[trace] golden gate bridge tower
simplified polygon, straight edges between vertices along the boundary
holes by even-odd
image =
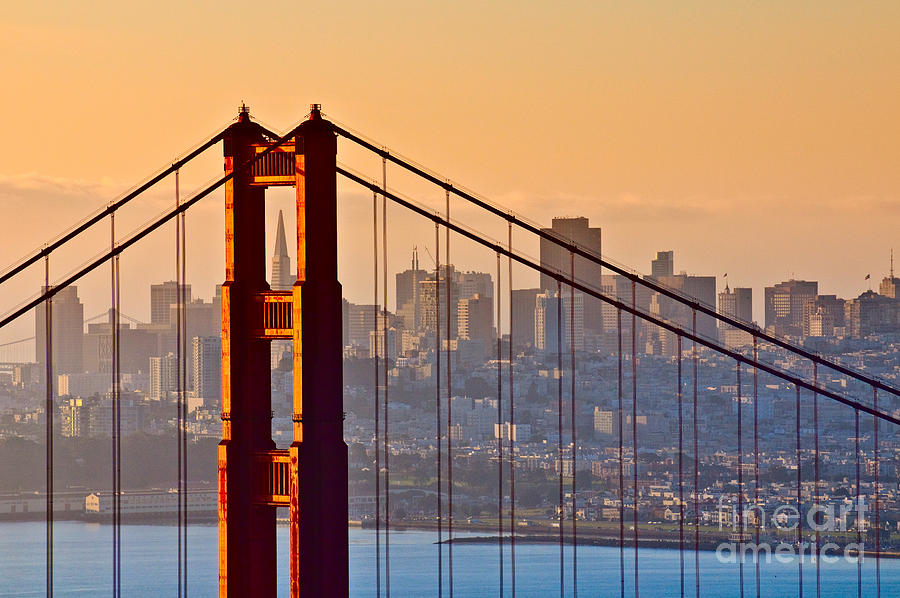
[[[321,117],[320,105],[313,105],[309,119],[298,127],[296,136],[276,147],[267,131],[250,120],[248,109],[242,107],[238,120],[223,133],[225,172],[234,176],[226,183],[226,265],[222,296],[222,440],[218,449],[219,591],[220,598],[276,595],[276,506],[290,507],[290,584],[292,597],[348,596],[347,479],[347,448],[342,435],[341,287],[337,275],[336,136],[333,125]],[[271,290],[266,280],[265,225],[265,188],[278,185],[295,186],[297,218],[297,281],[289,292]],[[289,449],[276,449],[271,434],[270,340],[293,340],[293,441]]]

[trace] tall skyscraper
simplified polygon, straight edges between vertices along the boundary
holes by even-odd
[[[602,238],[600,227],[590,227],[588,218],[582,217],[572,218],[552,218],[551,227],[542,230],[566,242],[574,243],[581,248],[601,256]],[[572,267],[571,257],[568,250],[542,238],[540,242],[540,262],[543,267],[562,273],[567,277],[571,275]],[[601,291],[601,280],[602,268],[597,264],[579,256],[574,257],[574,273],[576,281]],[[584,326],[590,332],[600,333],[603,329],[602,301],[592,297],[584,297]],[[540,283],[542,289],[553,292],[557,290],[556,279],[541,273]]]
[[[765,325],[767,330],[771,328],[776,334],[784,335],[799,336],[803,333],[803,314],[804,306],[807,301],[816,299],[818,292],[818,283],[814,281],[791,280],[779,283],[771,287],[766,287],[764,300],[765,310]]]
[[[279,210],[275,244],[272,260],[272,268],[270,288],[273,290],[286,291],[291,289],[296,279],[296,273],[292,270],[290,256],[289,258],[283,219],[283,212]]]
[[[176,281],[168,281],[163,283],[151,285],[150,289],[151,297],[151,324],[173,325],[172,314],[176,313],[169,307],[178,302],[178,289]],[[188,303],[192,301],[191,290],[191,284],[183,285],[185,300]]]
[[[78,296],[76,286],[70,286],[60,290],[51,300],[51,322],[52,366],[55,374],[79,373],[84,372],[83,353],[84,321],[84,308]],[[46,303],[40,303],[35,310],[35,344],[36,350],[35,361],[39,364],[46,364]],[[46,287],[42,287],[42,292],[46,292]]]
[[[658,251],[655,259],[651,263],[651,276],[657,278],[674,275],[674,251]]]
[[[408,330],[418,330],[421,326],[421,307],[419,282],[428,278],[428,272],[419,268],[417,249],[414,246],[410,268],[395,275],[397,315],[401,318],[403,327]]]

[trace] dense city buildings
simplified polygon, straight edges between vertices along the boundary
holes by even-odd
[[[764,302],[765,310],[765,326],[766,330],[781,336],[802,336],[803,322],[804,308],[807,301],[816,299],[818,292],[818,285],[817,281],[789,280],[765,288]]]
[[[351,511],[362,521],[373,517],[375,357],[379,365],[379,398],[389,388],[391,472],[399,491],[392,493],[396,521],[433,521],[436,392],[441,395],[442,442],[453,442],[455,468],[466,481],[455,486],[455,506],[461,521],[491,515],[486,497],[494,491],[498,441],[515,444],[517,478],[531,491],[518,494],[518,503],[532,512],[530,524],[559,516],[555,495],[559,473],[579,476],[577,516],[584,521],[615,522],[619,516],[618,479],[637,480],[637,492],[620,506],[646,526],[652,521],[677,522],[679,413],[683,422],[684,457],[694,460],[692,365],[698,364],[696,459],[702,474],[697,513],[703,525],[732,524],[736,463],[734,433],[739,405],[759,418],[760,506],[768,513],[796,498],[796,449],[783,438],[795,438],[796,389],[783,381],[760,372],[755,404],[750,371],[738,389],[734,361],[699,345],[694,363],[690,340],[682,343],[682,401],[678,401],[678,336],[639,319],[633,332],[631,316],[604,305],[597,328],[588,327],[587,296],[553,281],[548,288],[515,288],[497,298],[494,275],[444,263],[437,274],[420,266],[415,249],[409,267],[395,276],[396,312],[385,311],[383,305],[343,303],[345,437],[351,449]],[[221,436],[221,293],[208,300],[192,297],[185,306],[186,351],[180,364],[175,345],[177,297],[174,282],[151,285],[151,310],[158,321],[142,323],[123,314],[88,323],[74,287],[54,299],[54,335],[68,331],[68,340],[54,336],[54,347],[80,347],[80,362],[56,373],[56,424],[61,436],[73,439],[108,437],[112,429],[112,323],[120,320],[122,430],[125,437],[173,434],[180,367],[186,370],[187,431],[193,443]],[[772,332],[790,334],[816,353],[897,385],[900,381],[900,312],[890,274],[878,288],[849,299],[820,293],[816,281],[786,281],[766,289],[766,318]],[[819,396],[821,500],[839,501],[856,492],[853,443],[847,444],[846,408]],[[18,364],[5,378],[0,371],[0,435],[41,439],[46,394],[40,383],[44,370],[36,364]],[[674,251],[659,251],[645,277],[754,326],[751,288],[725,285],[717,293],[716,277],[675,272]],[[691,329],[692,310],[630,278],[606,273],[598,276],[599,290],[639,310]],[[271,342],[272,434],[279,449],[291,443],[293,386],[290,341]],[[881,433],[881,526],[900,524],[895,450],[900,435],[886,426]],[[746,354],[752,335],[706,316],[697,318],[698,332]],[[870,400],[871,389],[839,373],[819,376],[821,386],[859,400]],[[861,495],[870,501],[875,488],[872,438],[868,428],[861,437]],[[809,371],[809,362],[759,342],[760,358],[789,371]],[[276,232],[271,289],[292,285],[282,273],[291,271],[281,233]],[[588,227],[586,219],[556,219],[556,228],[570,233],[599,243],[599,230]],[[811,447],[813,423],[805,401],[800,429],[803,451]],[[809,509],[816,492],[806,480],[801,488],[801,508]],[[745,483],[756,471],[744,460]],[[622,365],[619,369],[618,330],[622,330]],[[874,520],[861,518],[861,529],[873,529]],[[569,458],[574,433],[576,459]],[[496,322],[498,299],[503,317]]]

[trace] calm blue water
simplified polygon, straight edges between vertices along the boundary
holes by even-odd
[[[104,525],[62,521],[55,526],[55,596],[65,597],[109,595],[110,582],[111,527]],[[123,526],[123,594],[132,598],[176,595],[176,527],[128,525]],[[42,596],[44,585],[44,527],[42,523],[0,523],[0,596]],[[391,596],[435,596],[437,547],[433,544],[435,533],[412,531],[391,534]],[[498,595],[498,551],[496,545],[472,545],[454,547],[454,591],[460,597],[494,597]],[[558,596],[559,552],[555,545],[517,545],[517,597]],[[619,553],[617,548],[581,546],[578,550],[579,590],[582,596],[619,596]],[[217,590],[217,529],[213,526],[192,526],[189,531],[190,563],[189,595],[215,597]],[[641,549],[639,559],[641,596],[659,597],[680,595],[679,552],[660,549]],[[351,595],[359,598],[375,596],[374,579],[375,551],[373,530],[350,530]],[[738,596],[738,565],[718,563],[714,553],[701,553],[701,596],[724,598]],[[821,563],[822,596],[832,598],[856,596],[856,563]],[[797,561],[786,564],[774,562],[762,565],[762,595],[773,597],[797,596]],[[882,560],[882,596],[900,596],[900,561]],[[869,558],[864,565],[864,596],[875,596],[875,561]],[[815,567],[807,560],[804,564],[804,596],[815,596]],[[279,558],[279,596],[287,596],[287,563],[282,549]],[[626,551],[626,595],[633,595],[633,550]],[[754,565],[745,566],[745,595],[755,596]],[[686,555],[688,595],[693,595],[693,553]],[[567,595],[571,595],[571,547],[566,552]],[[278,528],[280,548],[286,547],[288,529]],[[507,555],[507,590],[509,586]]]

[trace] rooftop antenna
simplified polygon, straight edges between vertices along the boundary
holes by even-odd
[[[893,279],[894,277],[894,269],[893,254],[893,250],[891,247],[890,254],[890,278]]]

